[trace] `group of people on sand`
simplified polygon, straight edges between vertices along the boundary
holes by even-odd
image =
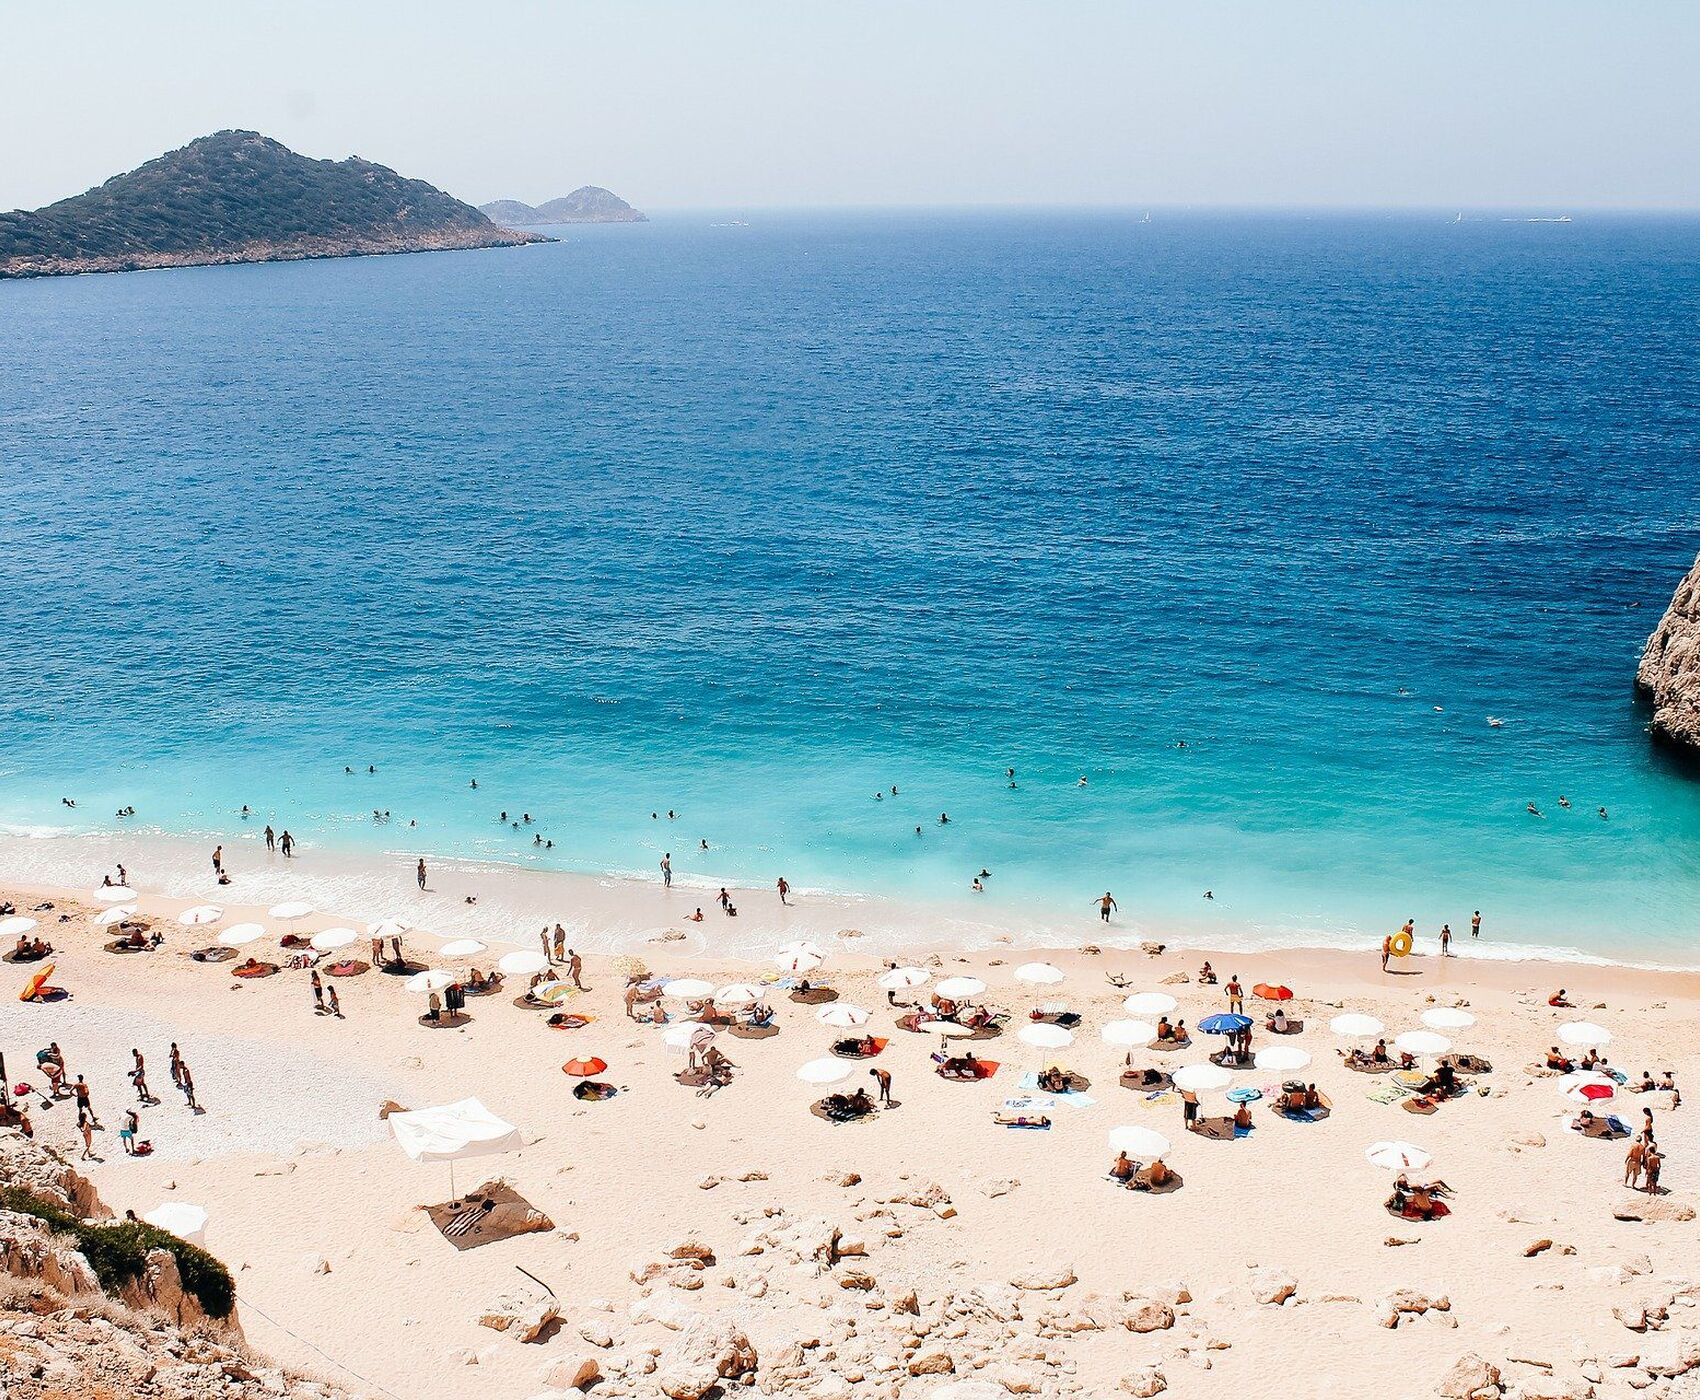
[[[1148,1167],[1143,1168],[1124,1151],[1118,1153],[1109,1170],[1109,1177],[1118,1183],[1131,1189],[1141,1189],[1148,1190],[1169,1185],[1174,1179],[1174,1174],[1160,1158],[1153,1160]]]
[[[25,935],[20,935],[12,952],[12,959],[16,962],[23,962],[39,960],[53,953],[53,947],[38,936],[32,939]]]
[[[1652,1110],[1644,1109],[1644,1124],[1633,1140],[1626,1154],[1624,1184],[1632,1189],[1640,1189],[1649,1195],[1659,1194],[1663,1155],[1659,1149],[1654,1134]]]
[[[64,1051],[56,1040],[35,1052],[36,1067],[48,1086],[42,1097],[54,1103],[68,1097],[76,1101],[77,1129],[83,1143],[81,1160],[97,1160],[94,1133],[105,1130],[93,1106],[93,1090],[82,1073],[69,1078]],[[117,1133],[125,1156],[147,1156],[153,1152],[152,1143],[140,1136],[140,1110],[160,1103],[148,1086],[145,1057],[139,1049],[131,1048],[132,1066],[127,1076],[137,1096],[136,1105],[125,1110]],[[176,1042],[171,1042],[169,1053],[170,1074],[174,1085],[184,1096],[186,1106],[196,1114],[204,1111],[198,1100],[193,1075]],[[6,1106],[4,1113],[5,1124],[16,1128],[27,1138],[34,1138],[34,1126],[28,1113],[27,1094],[19,1094],[15,1102]]]

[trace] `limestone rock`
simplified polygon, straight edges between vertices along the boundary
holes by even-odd
[[[1678,585],[1671,603],[1647,643],[1636,674],[1637,688],[1652,701],[1654,709],[1650,730],[1654,737],[1700,754],[1700,557],[1694,566]]]
[[[1032,1263],[1016,1271],[1008,1281],[1015,1288],[1032,1291],[1048,1291],[1068,1288],[1076,1282],[1077,1276],[1070,1262],[1060,1260]]]
[[[744,1380],[753,1376],[758,1363],[756,1350],[742,1330],[731,1320],[723,1318],[698,1318],[686,1326],[658,1361],[656,1375],[658,1387],[672,1400],[701,1400],[723,1380]]]
[[[1134,1296],[1124,1300],[1126,1306],[1121,1318],[1122,1325],[1128,1330],[1137,1333],[1148,1333],[1173,1328],[1176,1317],[1171,1307],[1153,1298]]]
[[[1247,1284],[1255,1302],[1267,1305],[1280,1305],[1292,1298],[1297,1292],[1297,1282],[1289,1275],[1279,1271],[1267,1269],[1258,1269],[1253,1272]]]
[[[1438,1394],[1451,1400],[1496,1400],[1502,1390],[1501,1374],[1498,1367],[1472,1352],[1458,1359],[1442,1380],[1438,1388]]]
[[[1121,1389],[1144,1400],[1159,1394],[1167,1389],[1167,1381],[1163,1372],[1157,1366],[1147,1366],[1122,1377],[1119,1384]]]
[[[915,1376],[945,1374],[953,1372],[955,1368],[951,1357],[943,1351],[935,1351],[919,1355],[910,1361],[907,1368],[910,1375]]]
[[[1695,1219],[1694,1208],[1669,1196],[1657,1196],[1637,1195],[1627,1199],[1614,1208],[1612,1213],[1614,1218],[1621,1221],[1640,1222],[1686,1222]]]

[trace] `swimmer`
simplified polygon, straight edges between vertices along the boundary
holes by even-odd
[[[984,886],[980,878],[977,877],[972,880],[972,889],[977,892],[984,892]]]
[[[1542,814],[1535,803],[1531,801],[1526,804],[1526,811],[1531,815],[1542,818]]]
[[[1600,819],[1604,820],[1608,819],[1607,809],[1602,805],[1598,810],[1598,815]]]
[[[939,824],[949,824],[950,820],[948,813],[941,812],[939,819]]]
[[[1077,782],[1077,786],[1084,787],[1088,785],[1088,779],[1085,775],[1081,775]]]
[[[1561,794],[1558,799],[1558,804],[1561,809],[1569,809],[1572,805],[1568,798]]]

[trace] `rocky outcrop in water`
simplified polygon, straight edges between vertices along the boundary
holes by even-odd
[[[1637,686],[1654,704],[1651,733],[1700,757],[1700,557],[1695,564],[1677,587],[1672,602],[1647,643],[1637,673]]]

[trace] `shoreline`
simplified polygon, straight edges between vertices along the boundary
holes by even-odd
[[[739,916],[728,919],[715,903],[721,885],[711,878],[680,874],[668,890],[658,877],[536,869],[487,858],[437,856],[420,848],[393,847],[380,858],[357,848],[314,844],[292,859],[265,852],[257,828],[223,840],[234,883],[218,887],[207,862],[218,837],[192,837],[153,830],[70,832],[57,827],[0,832],[0,882],[52,894],[93,890],[122,860],[139,890],[166,899],[261,906],[295,898],[367,922],[394,915],[445,934],[529,946],[532,925],[560,922],[591,952],[629,952],[665,941],[696,953],[758,958],[788,938],[832,939],[843,950],[875,954],[976,952],[1011,947],[1055,952],[1091,944],[1118,951],[1151,942],[1226,958],[1313,953],[1374,957],[1381,937],[1348,934],[1332,943],[1243,932],[1225,938],[1222,925],[1151,924],[1119,911],[1108,925],[1092,914],[1050,919],[1000,907],[991,898],[924,901],[792,887],[790,905],[780,905],[775,889],[727,883]],[[1497,942],[1491,937],[1472,941],[1462,920],[1452,936],[1455,957],[1470,962],[1620,968],[1656,973],[1700,973],[1700,963],[1671,963],[1591,953],[1572,948]],[[432,875],[428,892],[416,890],[411,870],[422,854]],[[1435,952],[1437,928],[1418,927],[1417,948]],[[687,917],[700,906],[705,919],[699,924]]]

